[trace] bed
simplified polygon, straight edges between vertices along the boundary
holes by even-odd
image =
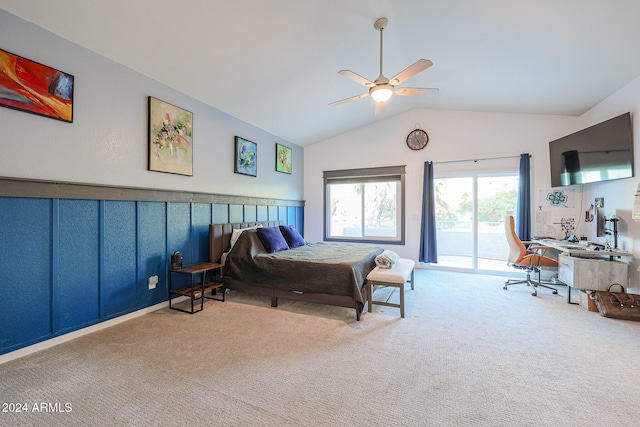
[[[384,251],[380,247],[368,245],[333,243],[309,243],[290,249],[269,253],[261,241],[257,229],[249,229],[236,236],[233,230],[254,227],[277,227],[283,224],[278,221],[263,221],[265,222],[210,224],[209,231],[210,257],[212,262],[224,262],[225,287],[232,289],[269,296],[273,307],[277,307],[278,297],[331,305],[354,308],[358,322],[368,297],[366,287],[366,276],[375,266],[375,257]],[[237,239],[230,250],[232,236]]]

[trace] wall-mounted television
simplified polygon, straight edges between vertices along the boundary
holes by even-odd
[[[631,114],[626,113],[619,116],[553,141],[549,142],[551,174],[551,186],[556,187],[634,177],[633,140]]]

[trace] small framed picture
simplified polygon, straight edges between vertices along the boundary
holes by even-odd
[[[193,172],[193,135],[192,131],[193,113],[150,96],[148,99],[149,103],[149,170],[192,176]]]
[[[257,144],[253,142],[237,136],[236,135],[235,140],[234,173],[252,176],[257,176]]]
[[[276,163],[275,168],[277,172],[280,172],[290,174],[292,173],[292,152],[291,148],[285,146],[278,143],[276,143]]]

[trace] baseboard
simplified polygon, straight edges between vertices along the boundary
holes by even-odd
[[[8,362],[52,347],[77,338],[127,321],[132,319],[158,310],[169,306],[169,302],[166,301],[125,315],[123,315],[79,330],[78,330],[29,346],[10,352],[0,356],[0,365]],[[173,300],[174,304],[187,297],[180,297]]]

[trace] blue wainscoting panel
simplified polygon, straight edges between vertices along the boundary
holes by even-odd
[[[104,264],[102,274],[101,293],[102,317],[109,317],[131,311],[137,307],[136,242],[136,202],[128,201],[105,201],[104,206],[104,218],[103,253]]]
[[[38,341],[52,333],[51,292],[52,256],[52,199],[8,198],[0,198],[0,352],[6,352]]]
[[[304,236],[304,208],[302,207],[296,207],[295,223],[295,227],[298,232],[303,236]]]
[[[296,225],[296,208],[294,207],[288,207],[287,210],[287,219],[286,224],[289,225]]]
[[[266,221],[269,219],[268,216],[268,207],[263,205],[259,205],[258,207],[257,205],[257,221]]]
[[[57,203],[59,207],[58,218],[58,244],[57,281],[54,281],[57,301],[53,308],[56,319],[57,329],[61,331],[73,330],[85,325],[97,322],[99,317],[99,202],[92,200],[61,200]]]
[[[225,204],[213,204],[213,217],[211,220],[211,224],[223,224],[229,222],[229,205]]]
[[[230,204],[229,207],[229,222],[232,223],[239,223],[244,222],[244,207],[245,206],[241,205]]]
[[[191,244],[191,203],[184,203],[172,202],[167,204],[167,227],[168,233],[167,238],[169,255],[176,251],[180,251],[183,257],[183,264],[190,264],[194,262],[193,259]]]
[[[159,303],[166,300],[168,295],[167,276],[167,271],[169,263],[167,252],[167,231],[166,226],[167,210],[165,202],[138,202],[138,308],[142,308]],[[149,290],[149,277],[158,275],[158,282],[155,289]]]
[[[213,213],[212,224],[218,224],[229,223],[229,204],[213,204]]]
[[[270,221],[274,221],[279,219],[278,214],[278,206],[269,206],[268,209],[268,220]]]
[[[283,221],[284,224],[288,224],[287,214],[288,212],[288,208],[285,206],[279,206],[278,209],[278,220]]]
[[[193,254],[194,258],[194,262],[204,262],[209,260],[209,239],[208,241],[209,226],[212,222],[212,204],[195,203],[194,208],[192,230],[192,234],[194,243]]]
[[[191,203],[184,203],[172,202],[167,204],[167,244],[169,261],[172,253],[179,250],[183,257],[183,265],[195,263],[192,250],[191,221]],[[179,274],[173,274],[173,288],[181,287],[189,283],[187,275]]]
[[[244,222],[255,222],[257,219],[257,207],[254,205],[244,205]]]

